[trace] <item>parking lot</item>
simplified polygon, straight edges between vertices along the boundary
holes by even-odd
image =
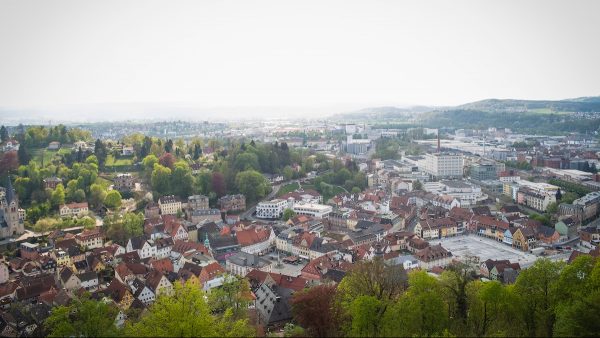
[[[475,256],[479,257],[480,261],[484,261],[488,259],[501,260],[507,259],[512,262],[516,262],[520,263],[521,267],[526,267],[532,264],[537,258],[535,255],[512,248],[505,244],[497,242],[493,240],[477,236],[467,236],[460,236],[430,241],[431,246],[441,243],[443,247],[450,251],[454,257],[460,260],[467,256]]]

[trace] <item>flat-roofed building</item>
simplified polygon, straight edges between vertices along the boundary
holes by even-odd
[[[463,168],[464,162],[463,155],[450,153],[429,153],[425,155],[423,160],[419,161],[419,168],[435,178],[461,178],[463,175]]]
[[[313,203],[307,203],[299,202],[293,205],[293,211],[299,215],[304,215],[311,216],[317,218],[327,218],[332,211],[332,207],[328,205],[319,204]]]
[[[262,202],[259,202],[256,208],[256,217],[260,218],[269,219],[274,219],[279,218],[283,215],[283,211],[288,207],[288,201],[281,199],[274,199],[274,200]]]

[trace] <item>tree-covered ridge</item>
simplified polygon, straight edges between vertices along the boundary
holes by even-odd
[[[174,283],[174,290],[172,295],[163,294],[145,311],[141,313],[133,308],[123,310],[110,303],[106,303],[101,299],[94,299],[87,295],[74,300],[68,306],[59,306],[53,309],[51,315],[44,321],[44,328],[50,337],[107,337],[111,336],[140,337],[254,337],[256,331],[249,323],[248,317],[249,289],[247,282],[231,276],[222,287],[207,295],[198,286],[191,283]],[[119,316],[127,318],[124,326],[117,326]]]
[[[478,266],[460,263],[450,266],[438,278],[423,271],[414,271],[407,274],[399,267],[386,267],[381,260],[358,263],[337,287],[330,285],[320,285],[294,295],[293,306],[295,322],[304,328],[304,332],[313,336],[366,336],[370,337],[405,336],[566,336],[594,336],[600,334],[600,261],[588,256],[580,256],[570,264],[541,259],[528,269],[523,270],[514,285],[504,285],[496,281],[482,281],[476,278]]]
[[[541,258],[529,268],[522,271],[514,285],[504,285],[497,281],[483,281],[476,278],[478,266],[460,263],[452,265],[438,277],[423,271],[406,272],[399,266],[387,266],[379,259],[357,263],[340,284],[307,285],[305,289],[294,294],[292,299],[293,323],[290,335],[324,337],[336,336],[363,337],[413,336],[503,336],[507,337],[596,336],[600,331],[600,261],[586,255],[576,258],[570,265]],[[223,336],[254,336],[257,332],[248,316],[252,300],[248,283],[243,279],[230,277],[223,286],[206,294],[196,285],[175,283],[173,295],[162,295],[143,314],[128,309],[124,328],[117,328],[114,321],[119,311],[115,306],[86,297],[75,300],[68,305],[55,308],[44,325],[50,336]]]

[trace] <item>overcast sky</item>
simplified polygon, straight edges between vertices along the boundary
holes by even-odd
[[[487,98],[555,99],[600,95],[600,1],[372,1],[245,1],[53,1],[1,0],[0,5],[0,107],[42,107],[71,104],[122,103],[184,103],[199,107],[272,106],[398,105],[409,104],[452,105]]]

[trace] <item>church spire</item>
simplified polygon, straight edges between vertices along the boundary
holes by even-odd
[[[12,202],[15,197],[16,194],[11,182],[10,175],[9,177],[7,177],[6,196],[5,194],[6,199],[6,203],[9,204]]]
[[[208,248],[209,250],[210,248],[210,242],[208,237],[208,233],[205,234],[204,246]]]

